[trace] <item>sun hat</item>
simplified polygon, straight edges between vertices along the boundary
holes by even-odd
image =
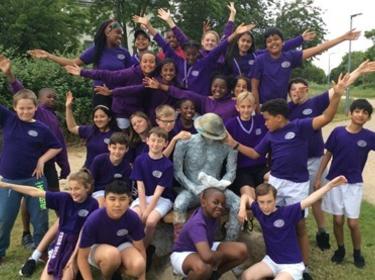
[[[198,133],[205,137],[209,139],[216,140],[222,140],[227,136],[227,132],[224,125],[223,121],[221,117],[214,113],[207,113],[195,119],[194,124],[194,126]]]

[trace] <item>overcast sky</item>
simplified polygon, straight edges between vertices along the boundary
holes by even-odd
[[[352,51],[358,51],[365,50],[372,46],[372,41],[365,38],[364,35],[364,31],[368,30],[375,29],[375,0],[354,0],[350,1],[346,0],[314,0],[315,5],[322,8],[324,12],[322,16],[328,31],[326,38],[329,39],[334,38],[344,33],[349,30],[350,22],[350,15],[358,13],[362,13],[362,15],[353,18],[353,27],[362,31],[361,37],[356,41],[352,41]],[[328,58],[330,53],[330,61],[331,69],[332,69],[341,63],[341,57],[347,53],[349,48],[349,42],[345,42],[331,49],[314,59],[314,63],[323,69],[327,72],[328,68]]]

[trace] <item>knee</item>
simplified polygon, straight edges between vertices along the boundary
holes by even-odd
[[[354,230],[359,229],[359,223],[357,219],[349,219],[348,222],[348,227],[351,229],[349,230]]]
[[[256,280],[256,279],[253,274],[254,273],[251,273],[250,269],[246,269],[248,270],[245,270],[242,274],[240,279],[243,280]]]
[[[116,268],[116,269],[120,266],[121,262],[121,256],[119,251],[114,247],[110,248],[106,248],[106,251],[101,254],[96,258],[97,260],[98,265],[102,268],[104,266],[108,268],[109,267]]]
[[[239,243],[237,250],[237,255],[241,261],[243,261],[248,258],[248,250],[246,244],[243,243]]]
[[[154,220],[147,219],[146,224],[146,226],[145,224],[147,230],[154,230],[156,228],[158,221]]]
[[[344,220],[342,216],[338,216],[340,217],[334,217],[334,225],[337,227],[343,227],[344,223]]]
[[[181,194],[177,196],[174,202],[174,203],[173,207],[174,211],[181,212],[186,212],[187,210],[187,205],[188,205],[186,197],[183,195]]]
[[[144,273],[146,269],[146,262],[144,258],[140,256],[136,258],[135,258],[130,262],[128,264],[126,268],[127,272],[128,272],[129,276],[136,277],[137,277]]]
[[[212,267],[211,266],[207,264],[202,261],[195,263],[192,268],[192,269],[196,275],[200,276],[201,279],[208,279],[211,275],[213,271]]]

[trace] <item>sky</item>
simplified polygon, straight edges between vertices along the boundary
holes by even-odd
[[[314,0],[314,4],[322,9],[324,13],[323,13],[322,17],[326,25],[327,31],[326,39],[332,39],[341,35],[349,30],[350,24],[350,15],[358,13],[362,13],[362,15],[353,18],[353,28],[362,31],[361,36],[358,40],[352,42],[352,51],[363,51],[372,46],[372,41],[365,38],[363,33],[368,30],[375,29],[375,18],[374,14],[375,10],[375,0]],[[349,42],[345,42],[332,48],[314,59],[314,64],[323,69],[327,74],[329,67],[329,56],[330,58],[330,68],[332,69],[340,64],[342,56],[348,52],[349,48]]]

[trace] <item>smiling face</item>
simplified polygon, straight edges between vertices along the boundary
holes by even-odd
[[[45,89],[44,91],[39,93],[39,104],[42,105],[43,105],[49,108],[55,108],[57,96],[56,97],[56,93],[50,90]]]
[[[133,129],[138,135],[140,135],[146,132],[148,128],[148,125],[147,120],[139,116],[133,116],[130,121]]]
[[[271,191],[264,195],[262,195],[257,197],[257,201],[259,206],[261,210],[265,215],[269,215],[276,210],[276,200],[272,192],[273,191]]]
[[[118,194],[110,192],[105,196],[105,208],[108,216],[112,219],[116,220],[121,218],[125,213],[129,207],[130,201],[130,197],[126,194]]]
[[[107,44],[114,47],[120,46],[122,41],[123,35],[123,30],[121,26],[117,21],[110,23],[106,28],[105,33],[107,40]]]
[[[176,69],[174,63],[167,63],[163,65],[161,69],[161,73],[160,74],[163,80],[162,82],[166,83],[168,84],[172,82],[172,81],[176,76]]]
[[[193,118],[195,114],[195,107],[194,103],[190,100],[187,100],[182,103],[181,102],[180,110],[180,114],[181,118],[187,120],[191,121]]]
[[[218,43],[218,39],[216,35],[211,32],[206,32],[201,41],[202,46],[204,50],[209,51],[210,51],[216,47]]]
[[[165,147],[167,146],[167,141],[162,137],[161,137],[154,133],[150,133],[152,134],[147,138],[147,144],[149,148],[150,153],[151,153],[154,155],[160,155]]]
[[[283,42],[282,38],[278,35],[274,34],[267,37],[266,42],[266,48],[269,53],[273,56],[278,56],[280,55],[282,50]]]
[[[349,112],[349,113],[351,120],[352,123],[359,126],[363,126],[370,118],[370,117],[369,113],[366,110],[362,109],[356,108],[351,112]]]
[[[225,207],[225,195],[221,192],[216,190],[212,190],[201,199],[201,205],[203,210],[208,217],[215,218],[215,219],[220,217],[223,215]]]
[[[225,80],[221,78],[215,78],[212,83],[211,86],[211,94],[214,99],[219,99],[223,97],[227,94],[228,89],[226,80]]]
[[[236,98],[240,93],[241,93],[245,91],[248,91],[249,89],[249,87],[248,82],[244,79],[239,78],[236,83],[234,90],[234,94]]]
[[[146,51],[148,48],[150,44],[150,40],[143,34],[138,34],[135,40],[134,44],[137,49],[139,52]]]
[[[124,157],[127,151],[128,151],[128,147],[126,145],[118,143],[114,143],[116,144],[109,144],[108,147],[109,152],[110,156],[110,160],[114,163],[120,163]]]
[[[236,106],[236,110],[239,112],[241,120],[250,120],[251,116],[255,109],[255,106],[253,102],[248,98],[241,101],[242,102],[237,102]]]
[[[141,58],[140,62],[140,66],[141,70],[144,74],[145,75],[147,75],[151,73],[155,70],[156,66],[156,56],[150,53],[144,53]]]
[[[301,104],[305,102],[308,98],[308,88],[305,84],[301,83],[294,83],[290,85],[289,95],[290,97],[292,102],[295,104]]]
[[[17,115],[19,119],[25,122],[29,122],[33,121],[34,116],[37,108],[33,100],[24,98],[22,98],[17,101],[13,108]]]
[[[68,191],[72,198],[74,202],[81,203],[85,201],[87,199],[88,195],[89,189],[86,187],[81,183],[75,180],[69,180],[68,183]]]
[[[97,109],[94,113],[93,117],[93,121],[96,127],[101,131],[108,129],[111,119],[106,113],[106,112],[101,109]]]
[[[169,30],[171,31],[167,31],[165,38],[167,43],[172,47],[170,48],[176,49],[178,46],[179,45],[176,37],[173,31]]]
[[[252,43],[252,38],[250,34],[248,33],[244,33],[244,34],[240,36],[237,42],[237,44],[240,55],[244,55],[248,52],[251,47],[253,42]]]

